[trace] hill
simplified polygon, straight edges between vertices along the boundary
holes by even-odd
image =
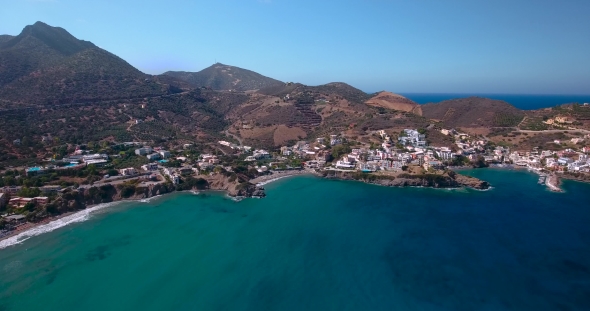
[[[339,99],[344,99],[352,103],[360,104],[369,99],[370,95],[348,84],[341,82],[334,82],[317,86],[309,86],[298,83],[288,83],[281,85],[268,87],[258,90],[258,93],[273,96],[284,97],[288,95],[291,97],[297,96],[304,93],[308,94],[316,99],[320,99],[322,98],[327,99],[328,97],[335,96]]]
[[[52,156],[56,149],[72,143],[143,141],[158,144],[183,144],[188,142],[215,147],[217,140],[238,138],[246,145],[271,148],[305,138],[323,137],[339,133],[359,141],[378,143],[374,132],[381,129],[395,134],[406,128],[428,128],[434,119],[452,127],[488,127],[515,126],[524,116],[523,112],[504,102],[480,98],[459,99],[421,106],[402,96],[387,92],[368,94],[345,83],[337,82],[316,86],[309,86],[298,83],[284,83],[258,74],[252,71],[221,64],[216,64],[198,73],[174,72],[156,76],[146,75],[119,58],[87,41],[79,40],[63,29],[38,23],[26,27],[19,36],[0,35],[0,161],[19,161]],[[258,90],[252,93],[228,91]]]
[[[34,105],[58,104],[156,96],[170,93],[170,85],[159,83],[115,55],[99,48],[90,42],[77,39],[64,29],[38,22],[33,25],[26,26],[18,36],[3,35],[0,39],[0,108],[11,108]]]
[[[241,91],[256,90],[268,87],[284,85],[284,83],[280,81],[264,76],[252,71],[233,66],[226,65],[219,63],[215,64],[198,72],[169,71],[163,74],[174,77],[187,82],[194,87],[207,87],[216,90],[232,90]]]
[[[0,35],[0,44],[1,44],[7,41],[13,39],[11,38],[15,38],[13,36],[9,35]]]
[[[435,120],[444,122],[444,124],[450,127],[514,127],[523,119],[525,115],[524,111],[520,110],[504,101],[490,99],[477,97],[464,98],[448,100],[437,103],[423,105],[421,106],[424,117]]]
[[[410,112],[414,113],[418,115],[422,115],[422,111],[420,106],[416,103],[400,95],[384,91],[382,91],[364,103],[368,104],[367,105],[385,108],[388,109],[401,111]]]

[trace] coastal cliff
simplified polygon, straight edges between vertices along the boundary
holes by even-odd
[[[335,171],[325,171],[322,176],[329,179],[354,180],[361,181],[367,183],[385,186],[396,187],[408,187],[406,186],[417,187],[446,188],[455,188],[466,187],[480,190],[484,190],[490,187],[489,183],[472,177],[466,176],[450,171],[443,174],[400,174],[396,176],[370,173],[349,172]]]
[[[248,181],[239,182],[241,181],[237,178],[233,179],[231,176],[227,176],[223,174],[216,174],[212,175],[203,176],[203,179],[207,181],[207,189],[212,190],[221,190],[226,191],[229,196],[236,197],[265,197],[266,195],[262,187],[258,187],[254,184]]]
[[[148,198],[172,192],[176,190],[173,184],[167,183],[162,183],[145,186],[136,186],[132,188],[128,185],[120,186],[116,187],[110,184],[85,188],[80,188],[76,190],[67,190],[57,197],[54,201],[47,205],[47,211],[51,213],[62,213],[86,208],[87,206],[124,200],[136,200]]]
[[[236,197],[265,197],[264,188],[256,186],[248,182],[229,181],[227,177],[220,175],[215,175],[204,178],[195,179],[194,182],[189,182],[178,185],[174,185],[170,183],[162,183],[146,185],[121,184],[116,186],[109,184],[84,188],[66,190],[47,206],[47,212],[54,214],[58,214],[83,209],[91,205],[114,202],[124,200],[140,200],[181,190],[222,190],[227,192],[229,196]]]

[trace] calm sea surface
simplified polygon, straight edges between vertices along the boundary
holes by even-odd
[[[581,104],[586,103],[590,103],[590,95],[537,95],[505,94],[450,94],[422,93],[403,93],[402,95],[420,104],[433,103],[437,103],[445,100],[475,96],[501,100],[505,101],[520,109],[529,110],[551,107],[563,104],[572,103],[577,103]]]
[[[395,189],[352,182],[322,180],[312,177],[293,177],[267,185],[267,198],[235,202],[218,193],[193,194],[183,193],[156,198],[148,203],[122,203],[96,212],[85,222],[75,223],[0,250],[0,310],[406,310],[590,310],[590,185],[565,181],[566,194],[551,193],[537,183],[537,177],[527,172],[486,169],[466,172],[493,183],[491,191],[441,190],[418,188]]]

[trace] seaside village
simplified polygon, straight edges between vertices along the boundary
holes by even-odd
[[[34,210],[51,202],[60,192],[109,184],[121,187],[131,182],[143,184],[171,183],[183,191],[182,184],[188,179],[246,169],[254,182],[261,177],[290,172],[332,170],[337,171],[357,171],[365,173],[390,174],[410,172],[423,174],[440,172],[448,167],[473,166],[502,166],[515,165],[539,172],[543,178],[548,173],[573,172],[590,173],[590,148],[583,144],[590,139],[589,135],[571,140],[579,149],[567,148],[558,151],[540,150],[536,148],[527,152],[517,152],[491,143],[481,136],[476,137],[451,129],[440,129],[441,133],[453,138],[454,143],[444,147],[428,146],[425,130],[405,129],[399,132],[376,131],[371,134],[372,143],[362,143],[350,140],[339,134],[335,134],[309,141],[299,141],[289,146],[283,146],[272,151],[240,145],[226,141],[218,141],[214,147],[220,149],[214,153],[201,153],[190,143],[174,147],[171,152],[162,147],[153,147],[141,142],[130,142],[111,145],[104,154],[86,146],[76,146],[74,151],[58,159],[47,159],[44,165],[4,170],[0,191],[0,235],[25,224]]]

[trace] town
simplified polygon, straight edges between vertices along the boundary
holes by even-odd
[[[302,140],[273,150],[259,149],[222,140],[207,147],[207,152],[198,151],[191,142],[169,148],[150,146],[143,142],[128,142],[106,146],[77,145],[60,159],[51,158],[33,167],[6,169],[0,181],[0,208],[2,218],[0,224],[3,234],[26,225],[28,221],[36,221],[61,212],[52,202],[72,190],[83,191],[108,185],[120,190],[122,199],[132,197],[138,187],[147,187],[151,185],[166,184],[176,190],[207,189],[227,189],[227,183],[234,183],[241,186],[292,174],[353,171],[361,173],[392,176],[403,174],[439,174],[453,168],[494,166],[503,167],[524,167],[540,174],[539,183],[546,183],[550,189],[558,191],[559,187],[548,177],[569,172],[590,176],[590,148],[583,145],[590,135],[570,139],[568,146],[581,146],[576,149],[569,147],[558,150],[541,150],[537,147],[527,152],[511,151],[509,147],[497,145],[481,136],[474,136],[452,129],[440,129],[436,130],[454,142],[446,146],[429,146],[425,129],[404,129],[398,132],[381,130],[370,133],[368,141],[360,142],[339,134],[332,134],[309,141]],[[213,185],[215,176],[223,176],[223,186]],[[558,146],[566,142],[554,141]]]

